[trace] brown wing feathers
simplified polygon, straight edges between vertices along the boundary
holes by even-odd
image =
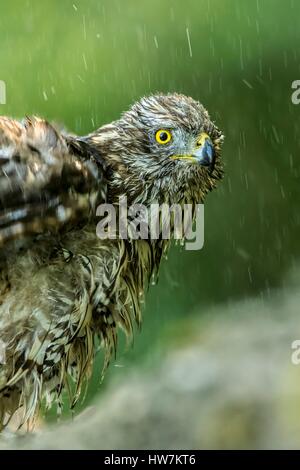
[[[57,132],[55,128],[44,120],[37,118],[27,118],[23,123],[7,118],[0,118],[0,245],[14,239],[44,232],[48,230],[56,232],[65,226],[83,220],[88,216],[96,202],[99,195],[99,187],[101,179],[101,167],[90,156],[81,143],[70,137],[66,138]]]

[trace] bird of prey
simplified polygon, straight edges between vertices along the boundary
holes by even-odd
[[[100,345],[105,349],[105,366],[116,349],[118,328],[131,337],[134,322],[141,323],[141,300],[151,277],[157,273],[162,258],[170,242],[164,239],[125,239],[121,237],[102,239],[96,235],[96,209],[100,203],[110,203],[118,210],[120,196],[126,196],[128,204],[142,203],[148,207],[153,203],[201,204],[207,193],[215,187],[223,172],[220,152],[223,136],[200,103],[189,97],[177,93],[152,95],[137,102],[117,120],[83,137],[72,135],[37,117],[28,118],[18,121],[4,117],[0,117],[0,428],[4,428],[18,409],[22,411],[20,423],[33,427],[42,402],[49,408],[54,401],[61,410],[63,390],[68,390],[73,408],[91,374],[94,358]]]

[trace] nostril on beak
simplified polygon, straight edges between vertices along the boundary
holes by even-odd
[[[196,143],[196,150],[193,155],[198,164],[203,165],[201,166],[213,167],[214,163],[214,150],[213,145],[210,138],[208,136],[203,139],[203,138]]]

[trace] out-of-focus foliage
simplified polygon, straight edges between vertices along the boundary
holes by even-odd
[[[291,82],[300,78],[299,30],[300,3],[295,0],[258,0],[254,1],[226,0],[155,0],[140,2],[133,0],[14,0],[10,2],[0,0],[0,78],[7,84],[7,104],[0,107],[0,113],[18,117],[35,113],[64,124],[71,131],[83,133],[114,119],[134,101],[142,95],[157,91],[180,91],[202,101],[225,134],[226,138],[223,154],[226,165],[226,177],[219,189],[208,197],[205,209],[205,248],[197,253],[174,248],[162,269],[159,285],[149,292],[142,335],[136,335],[134,350],[118,358],[122,366],[137,359],[152,361],[160,356],[166,331],[193,311],[204,312],[215,304],[268,291],[270,287],[280,285],[286,271],[299,255],[299,201],[300,107],[291,103]],[[92,393],[98,388],[98,377],[95,377]]]

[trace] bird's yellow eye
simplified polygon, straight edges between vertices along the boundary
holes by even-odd
[[[157,131],[155,135],[156,141],[160,144],[166,144],[171,141],[172,137],[171,132],[167,130],[163,129],[161,129]]]

